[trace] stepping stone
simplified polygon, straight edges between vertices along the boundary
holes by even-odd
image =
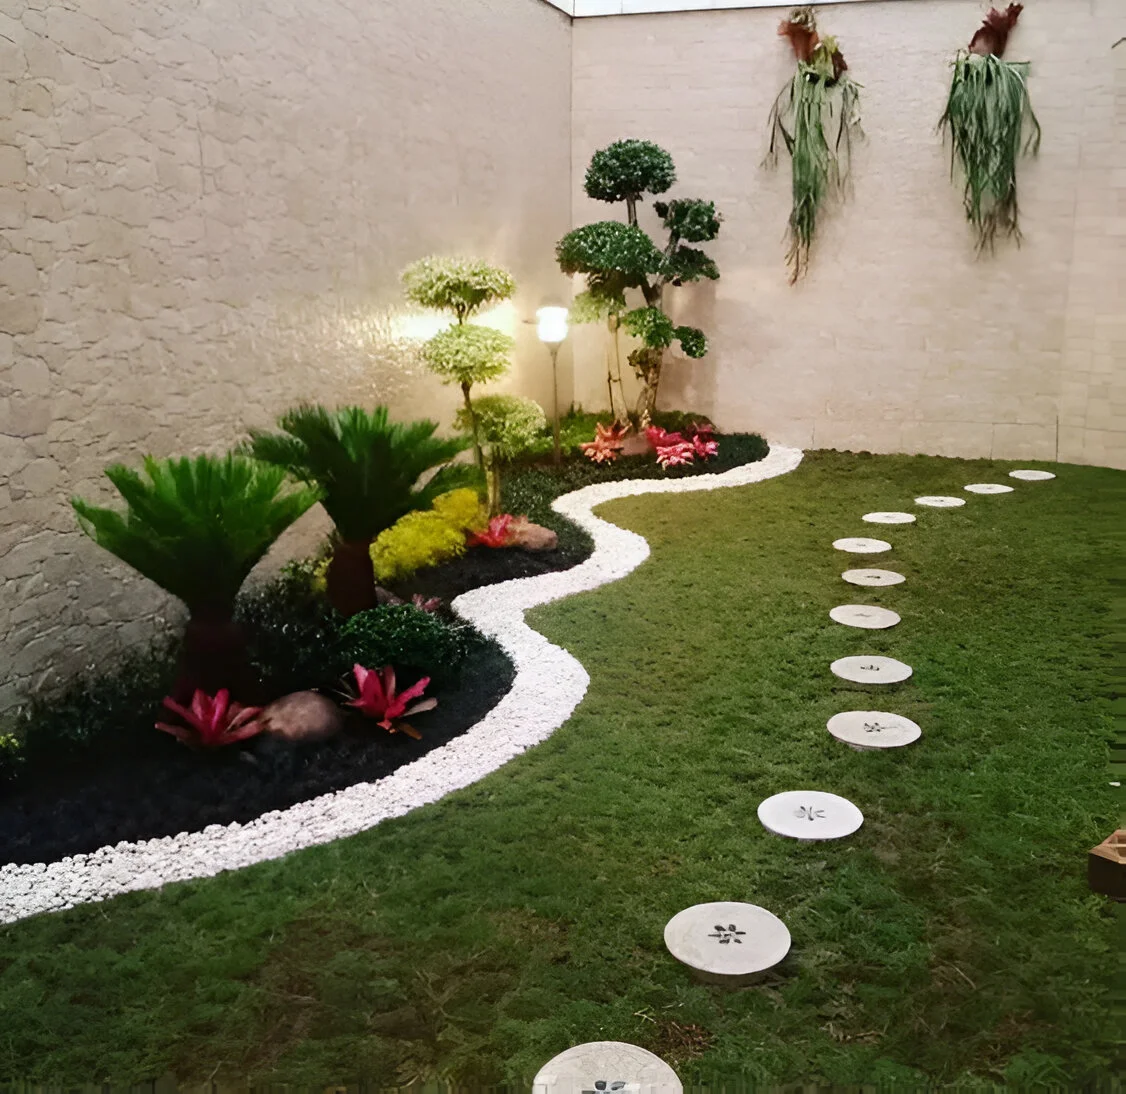
[[[639,1047],[628,1043],[608,1041],[586,1043],[571,1048],[558,1055],[543,1066],[533,1081],[533,1094],[683,1094],[683,1087],[672,1068],[657,1056]]]
[[[835,715],[827,722],[827,729],[833,736],[859,751],[899,747],[914,743],[921,735],[921,729],[915,722],[896,714],[878,711],[847,711]]]
[[[986,483],[969,484],[963,488],[965,491],[973,493],[986,495],[1013,492],[1014,488],[1010,486],[1002,484]]]
[[[862,520],[869,523],[888,524],[906,524],[916,522],[916,517],[912,514],[904,512],[882,511],[868,513],[863,515]]]
[[[863,537],[847,537],[833,541],[833,547],[839,550],[851,553],[866,554],[881,553],[891,550],[891,544],[883,540]]]
[[[843,625],[866,629],[885,629],[897,625],[901,620],[899,614],[889,609],[876,606],[858,605],[841,605],[830,610],[830,618]]]
[[[893,571],[883,569],[873,568],[871,569],[851,569],[842,573],[842,578],[846,581],[853,584],[872,587],[889,586],[900,584],[906,581],[905,576]]]
[[[922,506],[942,508],[950,508],[962,506],[966,504],[965,499],[947,496],[922,496],[915,498],[915,503]]]
[[[840,678],[851,682],[869,684],[890,684],[902,682],[910,678],[913,672],[910,666],[893,658],[875,655],[869,656],[852,656],[839,659],[831,663],[831,671]]]
[[[764,800],[758,807],[758,817],[765,828],[775,834],[802,840],[821,840],[842,838],[855,832],[863,823],[863,816],[859,808],[845,798],[823,791],[786,791]]]
[[[791,947],[791,936],[783,921],[767,910],[752,904],[737,902],[713,902],[696,905],[681,911],[668,922],[664,930],[664,941],[672,956],[693,970],[698,978],[713,983],[740,985],[759,979],[762,973],[782,961]]]
[[[1010,471],[1009,477],[1023,481],[1044,481],[1053,479],[1057,476],[1052,473],[1040,470],[1026,469]]]

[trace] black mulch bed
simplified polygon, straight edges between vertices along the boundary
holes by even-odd
[[[209,825],[251,821],[259,816],[361,782],[378,780],[465,732],[495,706],[512,685],[515,669],[497,645],[482,640],[472,643],[458,683],[427,690],[440,700],[437,708],[411,717],[410,723],[424,735],[419,742],[403,734],[391,734],[355,715],[341,735],[320,745],[286,746],[264,735],[210,754],[197,753],[153,729],[154,747],[143,755],[121,755],[114,763],[89,770],[73,767],[0,792],[0,863],[48,862],[122,841],[137,841],[199,830]]]

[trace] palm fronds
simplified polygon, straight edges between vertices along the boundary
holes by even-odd
[[[1019,157],[1038,153],[1041,130],[1030,104],[1027,86],[1028,62],[1007,62],[994,55],[983,56],[966,52],[957,56],[948,102],[938,126],[949,131],[952,146],[951,173],[954,178],[960,165],[964,181],[963,199],[966,216],[975,234],[979,251],[993,248],[998,234],[1020,240],[1016,170]]]
[[[367,543],[411,510],[428,507],[436,495],[455,486],[472,473],[471,469],[447,468],[423,487],[416,485],[423,475],[437,466],[446,464],[469,445],[465,438],[436,438],[437,423],[424,420],[406,423],[390,422],[387,408],[379,405],[370,412],[355,406],[330,411],[320,406],[302,405],[279,418],[280,434],[253,431],[249,447],[254,457],[289,471],[297,478],[320,488],[322,503],[343,541]]]
[[[317,501],[317,491],[305,488],[282,493],[285,471],[233,453],[223,457],[204,456],[161,460],[145,458],[143,475],[123,465],[111,465],[105,472],[128,506],[124,513],[72,498],[82,529],[96,542],[186,604],[189,610],[229,614],[241,584],[281,533]]]

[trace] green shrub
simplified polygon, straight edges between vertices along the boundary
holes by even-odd
[[[16,779],[26,759],[21,740],[13,733],[1,733],[0,738],[0,784],[11,781]]]
[[[362,612],[348,620],[342,631],[342,649],[348,670],[357,662],[371,669],[391,665],[398,669],[413,669],[431,677],[438,682],[457,677],[467,652],[467,636],[464,626],[449,623],[437,616],[410,605],[388,605]]]

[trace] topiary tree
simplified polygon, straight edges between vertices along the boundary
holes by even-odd
[[[721,219],[712,202],[694,198],[655,202],[653,207],[669,235],[661,249],[638,224],[638,204],[646,194],[664,194],[676,180],[672,157],[655,143],[625,139],[595,153],[585,177],[586,194],[596,200],[626,203],[627,223],[605,221],[583,226],[567,234],[557,245],[556,254],[563,273],[586,277],[586,290],[579,298],[579,317],[604,317],[615,340],[621,327],[643,342],[627,358],[643,386],[635,411],[643,427],[649,424],[656,401],[665,352],[676,340],[687,357],[698,358],[707,354],[707,338],[699,328],[674,325],[664,310],[665,287],[720,276],[716,263],[703,251],[685,244],[709,242],[718,237]],[[640,293],[644,306],[630,308],[630,293]],[[612,409],[615,378],[611,370],[608,378]]]
[[[470,319],[484,307],[510,298],[516,290],[515,281],[507,271],[480,260],[431,256],[415,262],[402,273],[401,277],[407,299],[420,306],[452,313],[456,321],[454,326],[438,334],[423,347],[423,356],[430,368],[446,383],[456,383],[462,391],[466,413],[466,427],[472,435],[477,462],[483,469],[484,463],[471,397],[471,386],[498,378],[508,369],[515,340],[502,332],[470,323]]]
[[[500,513],[500,466],[502,462],[513,459],[533,444],[540,432],[546,428],[547,418],[542,408],[533,399],[512,395],[491,395],[476,400],[471,411],[463,409],[458,412],[457,424],[460,429],[467,426],[469,412],[475,416],[485,450],[485,459],[488,484],[488,501],[490,516]]]

